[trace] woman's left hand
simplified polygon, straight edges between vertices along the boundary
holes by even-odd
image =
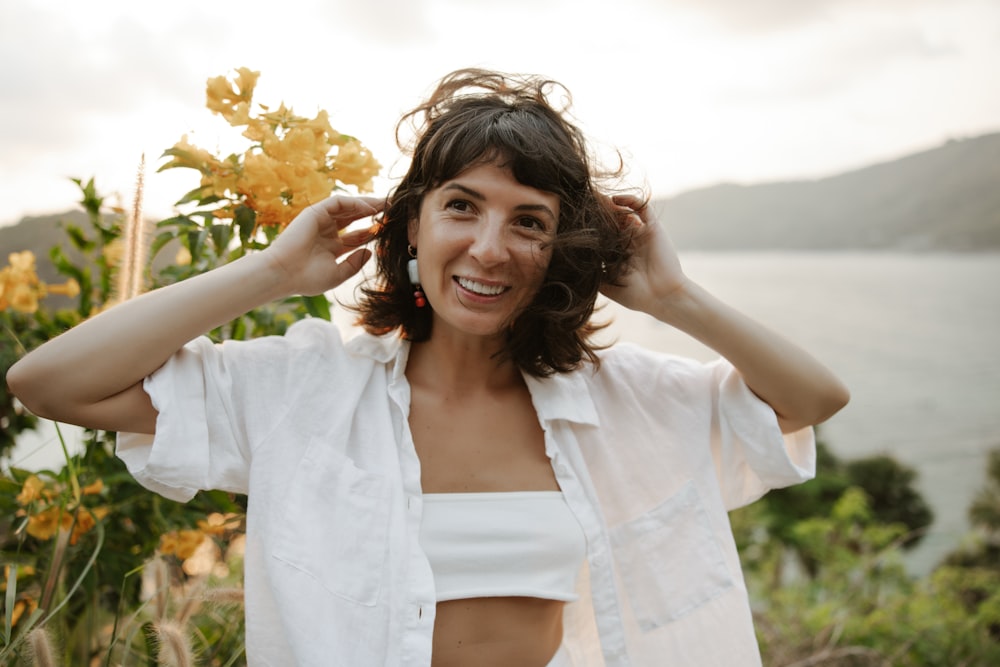
[[[605,284],[601,290],[604,295],[629,309],[652,314],[661,312],[665,302],[688,284],[689,280],[683,271],[676,251],[666,231],[656,218],[647,201],[633,195],[615,195],[610,199],[620,215],[622,225],[633,230],[631,249],[632,255],[628,270],[621,276],[619,285]]]

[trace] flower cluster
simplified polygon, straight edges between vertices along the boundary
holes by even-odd
[[[240,529],[242,525],[242,519],[240,515],[230,514],[212,513],[205,519],[196,521],[197,528],[173,530],[161,535],[159,549],[161,555],[174,555],[182,561],[192,557],[206,538],[224,536]]]
[[[62,294],[73,298],[79,294],[80,288],[76,280],[70,279],[60,285],[50,285],[41,281],[37,275],[34,254],[30,251],[10,253],[8,258],[9,264],[0,270],[0,311],[9,309],[28,314],[37,312],[39,299],[51,294]]]
[[[27,516],[26,532],[36,539],[43,541],[49,540],[61,530],[69,532],[69,543],[74,546],[83,535],[93,529],[98,521],[104,518],[110,510],[105,506],[90,508],[84,507],[81,501],[82,496],[99,496],[104,489],[103,481],[99,479],[71,494],[66,494],[66,489],[53,480],[45,481],[37,475],[31,475],[26,478],[16,499],[19,506],[17,516]],[[65,495],[72,495],[67,501]]]
[[[320,110],[313,119],[299,116],[283,104],[273,111],[261,104],[259,114],[252,111],[253,93],[260,73],[240,67],[232,79],[222,76],[209,79],[207,85],[207,107],[224,118],[231,126],[245,128],[242,135],[254,143],[243,153],[221,158],[190,143],[186,136],[163,154],[172,159],[160,169],[181,167],[196,169],[202,174],[200,187],[181,200],[214,205],[213,216],[219,218],[235,218],[237,207],[244,205],[255,213],[257,226],[285,226],[304,208],[327,197],[338,187],[350,185],[363,192],[372,191],[372,180],[381,168],[369,150],[357,139],[333,130],[327,112]]]
[[[232,512],[211,512],[202,519],[196,520],[196,527],[172,530],[161,534],[157,551],[159,557],[175,557],[182,572],[189,577],[198,578],[208,576],[224,579],[239,569],[245,547],[245,527],[243,514]]]

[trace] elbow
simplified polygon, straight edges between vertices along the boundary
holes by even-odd
[[[15,397],[34,415],[45,418],[50,418],[48,409],[46,405],[46,393],[43,388],[46,383],[38,378],[31,370],[31,365],[22,358],[8,369],[5,379],[8,392]]]
[[[849,402],[851,397],[850,391],[846,385],[838,380],[828,391],[824,401],[824,413],[821,419],[815,423],[823,422],[830,418],[845,407]]]
[[[850,400],[850,391],[843,383],[836,381],[825,388],[814,397],[808,406],[804,405],[794,416],[790,415],[786,416],[779,413],[777,416],[780,428],[783,433],[791,433],[807,427],[814,426],[826,421],[832,417],[847,405]]]

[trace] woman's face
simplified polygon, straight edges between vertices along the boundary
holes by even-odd
[[[451,327],[455,332],[479,336],[495,336],[509,326],[533,299],[543,281],[552,254],[548,244],[555,236],[559,217],[559,199],[557,195],[523,185],[516,180],[510,170],[490,162],[470,168],[425,194],[421,205],[419,219],[409,223],[409,243],[417,249],[419,272],[423,291],[434,312],[433,334]]]

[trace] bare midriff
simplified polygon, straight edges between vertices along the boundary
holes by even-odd
[[[545,667],[557,651],[562,639],[562,617],[564,602],[527,597],[485,597],[454,600],[438,603],[434,630],[432,667],[508,667],[513,664],[522,667]]]

